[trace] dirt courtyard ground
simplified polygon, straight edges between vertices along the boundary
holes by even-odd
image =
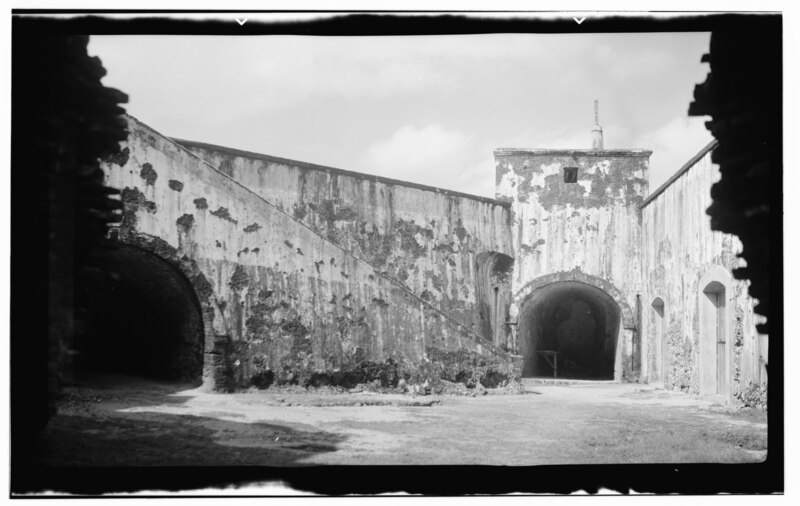
[[[50,466],[294,466],[344,464],[375,465],[436,464],[531,465],[617,463],[742,463],[762,461],[766,456],[767,432],[766,415],[752,411],[734,412],[710,401],[641,385],[599,383],[527,386],[527,394],[467,396],[417,396],[394,394],[310,392],[287,389],[216,395],[184,386],[127,378],[108,382],[67,388],[59,410],[44,433],[40,463]]]

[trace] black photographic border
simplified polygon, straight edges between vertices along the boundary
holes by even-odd
[[[771,268],[771,299],[769,358],[770,369],[768,457],[764,463],[727,465],[708,464],[584,465],[516,467],[506,466],[319,466],[288,468],[252,467],[168,467],[38,468],[11,462],[11,497],[46,491],[72,495],[119,494],[141,490],[185,491],[187,495],[204,488],[246,487],[257,483],[280,482],[293,489],[329,495],[355,494],[360,495],[401,492],[437,496],[468,494],[565,494],[582,491],[593,493],[606,489],[620,493],[689,494],[712,494],[722,492],[740,494],[782,493],[784,486],[783,282],[782,187],[772,199],[773,236],[770,248],[775,256]],[[315,14],[312,20],[266,22],[252,18],[243,26],[226,17],[244,11],[43,10],[13,9],[12,32],[29,31],[51,34],[92,34],[260,35],[361,36],[504,33],[559,33],[688,32],[741,29],[756,38],[764,30],[782,30],[781,13],[657,13],[617,16],[607,12],[578,25],[566,11],[561,18],[520,17],[511,13],[479,11],[433,12],[293,11],[299,14]],[[40,190],[24,167],[12,167],[11,336],[23,333],[32,336],[47,334],[47,268],[25,251],[47,251],[47,232],[33,226],[47,222],[47,209],[30,208]],[[12,340],[10,362],[18,363],[38,353],[46,354],[46,343],[28,342],[20,346]],[[194,14],[218,15],[220,19],[199,21],[164,18],[164,14]],[[40,386],[15,384],[12,375],[11,396],[23,396]],[[135,14],[141,17],[126,20],[104,17],[111,14]],[[29,367],[42,367],[42,381],[47,381],[46,365],[32,361]],[[12,427],[26,422],[11,410]],[[25,90],[12,90],[12,108],[17,95]],[[282,11],[257,11],[263,14],[286,12]],[[60,18],[63,13],[76,17]]]

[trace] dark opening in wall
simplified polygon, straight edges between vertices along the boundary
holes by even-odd
[[[596,287],[579,282],[566,281],[550,284],[536,291],[526,302],[520,314],[521,326],[520,330],[521,350],[523,357],[523,377],[554,377],[557,367],[557,377],[562,378],[609,380],[614,378],[616,348],[620,322],[620,311],[616,302],[604,291]]]
[[[513,257],[497,252],[482,252],[476,256],[476,293],[479,323],[479,333],[505,350],[510,346],[506,323],[510,301],[510,274],[513,268]]]
[[[564,167],[564,183],[576,183],[577,179],[578,167]]]
[[[99,270],[87,275],[76,289],[76,295],[85,311],[76,315],[75,355],[72,364],[76,379],[88,372],[119,373],[154,379],[200,381],[202,375],[204,338],[200,307],[191,284],[179,270],[156,255],[134,247],[122,245],[98,257]]]

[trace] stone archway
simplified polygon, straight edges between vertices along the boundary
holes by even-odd
[[[125,234],[121,237],[114,230],[110,247],[99,254],[99,262],[105,272],[93,274],[82,291],[87,302],[86,328],[76,341],[77,357],[75,369],[85,368],[103,371],[125,373],[157,379],[178,379],[197,382],[212,390],[228,390],[230,381],[229,368],[226,363],[228,336],[222,315],[213,296],[213,288],[195,262],[159,238],[143,234]]]
[[[523,377],[553,377],[557,364],[559,376],[586,379],[622,380],[632,376],[631,356],[635,326],[633,313],[621,292],[605,281],[577,270],[540,277],[525,286],[515,297],[517,313],[517,350],[523,357]]]

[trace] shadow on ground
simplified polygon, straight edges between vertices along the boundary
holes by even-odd
[[[286,466],[303,465],[301,460],[315,454],[334,451],[344,437],[328,432],[299,430],[287,426],[263,423],[244,423],[190,415],[174,415],[159,413],[156,420],[150,413],[130,413],[123,417],[92,418],[60,415],[54,418],[42,436],[38,464],[46,466]]]
[[[38,452],[32,452],[27,467],[17,465],[22,457],[15,455],[12,471],[12,491],[49,489],[77,493],[95,493],[99,490],[186,490],[273,479],[313,487],[374,486],[375,475],[365,474],[364,467],[371,465],[413,487],[421,482],[405,478],[417,465],[465,465],[458,468],[502,466],[505,471],[534,465],[538,469],[568,465],[636,465],[663,466],[671,481],[678,465],[684,477],[687,464],[693,476],[704,476],[703,466],[718,463],[757,466],[769,459],[766,421],[763,413],[727,413],[707,403],[678,394],[638,390],[633,386],[620,385],[573,387],[539,386],[536,395],[484,396],[480,397],[446,396],[432,408],[405,404],[373,394],[324,395],[318,392],[254,392],[235,394],[213,394],[179,385],[125,379],[100,386],[88,384],[68,388],[60,410],[43,433]],[[440,471],[420,471],[421,476],[440,476]],[[458,483],[473,484],[459,473]],[[385,468],[400,464],[402,472]]]
[[[56,415],[52,417],[42,434],[34,451],[26,455],[12,455],[12,490],[17,492],[50,490],[92,494],[129,488],[134,491],[146,482],[168,489],[181,489],[180,475],[210,477],[223,468],[242,469],[245,476],[248,467],[257,469],[305,467],[304,460],[320,453],[334,452],[346,436],[316,429],[305,431],[301,424],[289,424],[236,421],[237,413],[222,413],[209,416],[155,412],[144,408],[167,406],[181,409],[192,397],[189,384],[156,382],[133,377],[106,377],[80,380],[65,390]],[[170,481],[162,483],[159,478],[170,476]]]

